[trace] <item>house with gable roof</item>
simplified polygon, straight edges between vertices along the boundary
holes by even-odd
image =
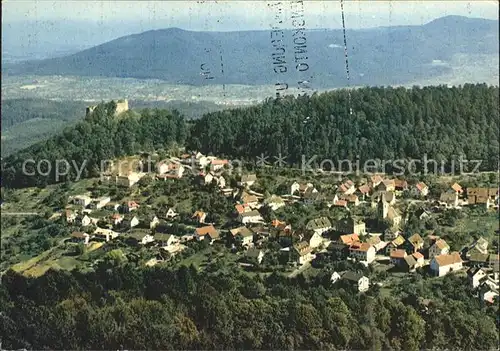
[[[256,182],[257,178],[256,174],[244,174],[246,175],[242,175],[239,182],[238,183],[239,186],[249,187],[253,185]]]
[[[445,255],[449,253],[450,249],[449,245],[447,244],[445,240],[441,239],[438,239],[429,249],[429,258],[432,259],[436,256]]]
[[[207,240],[211,243],[216,240],[220,239],[219,233],[212,224],[207,226],[201,227],[200,228],[196,228],[194,232],[194,237],[199,241],[203,240]]]
[[[429,192],[429,187],[423,182],[419,182],[413,187],[412,192],[414,195],[423,196],[427,196]]]
[[[463,265],[462,264],[463,262],[458,252],[454,252],[450,254],[445,254],[434,256],[431,260],[430,264],[430,268],[434,273],[436,275],[440,277],[445,275],[452,271],[456,271],[462,269]]]
[[[245,226],[240,226],[242,227],[235,228],[230,230],[230,232],[233,236],[238,246],[243,247],[248,247],[252,246],[253,242],[253,232]]]
[[[423,239],[420,235],[416,233],[411,236],[407,239],[407,248],[408,252],[413,253],[417,252],[423,249],[424,244],[424,240]]]
[[[328,231],[332,228],[332,225],[330,221],[327,217],[318,217],[320,218],[313,219],[309,221],[306,225],[306,230],[311,230],[320,235]]]
[[[349,254],[351,258],[354,258],[360,261],[366,262],[369,264],[373,262],[375,260],[376,252],[375,248],[371,245],[369,243],[353,242],[349,248]]]
[[[292,250],[290,250],[290,253],[291,259],[301,265],[302,265],[311,261],[316,257],[313,253],[312,255],[312,249],[307,242],[303,241],[296,244],[294,245]]]
[[[369,288],[369,278],[360,273],[352,272],[353,271],[348,271],[341,275],[341,280],[349,284],[351,284],[360,292],[364,292],[368,290]]]

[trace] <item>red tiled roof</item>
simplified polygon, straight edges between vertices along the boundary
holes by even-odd
[[[416,184],[416,188],[420,191],[421,191],[426,188],[427,188],[427,185],[425,183],[421,182],[420,182]]]
[[[217,231],[213,225],[209,225],[209,226],[202,227],[200,228],[196,228],[196,233],[200,236],[210,235],[212,237],[218,236],[218,232]]]
[[[354,243],[359,241],[359,237],[358,234],[353,233],[353,234],[344,235],[340,236],[340,240],[345,244],[350,245]]]
[[[371,179],[372,183],[378,183],[382,182],[383,179],[382,178],[380,175],[373,175],[375,176],[371,176]]]
[[[398,259],[406,257],[406,251],[399,249],[395,250],[394,250],[390,253],[390,257],[392,258],[396,258]]]
[[[211,164],[214,165],[223,165],[228,164],[228,160],[227,159],[219,160],[221,159],[218,159],[211,161]]]
[[[245,207],[249,207],[248,206],[247,204],[238,204],[234,206],[236,207],[235,208],[239,215],[240,214],[241,214],[245,212]]]
[[[451,187],[453,190],[457,192],[462,193],[463,191],[462,187],[457,183],[454,183]]]
[[[352,250],[366,252],[373,246],[368,243],[354,242],[353,243],[350,248]]]
[[[435,244],[439,249],[444,249],[450,246],[442,239],[440,239],[436,241]]]
[[[368,185],[363,185],[358,188],[358,190],[363,194],[368,194],[370,191],[370,186]]]
[[[462,262],[462,260],[458,252],[454,252],[450,254],[448,254],[435,256],[434,258],[439,266],[447,266],[453,264]]]
[[[413,254],[412,255],[417,259],[423,259],[424,257],[422,253],[418,252],[417,252]]]
[[[347,202],[344,200],[339,200],[335,202],[334,205],[335,206],[345,207],[347,206]]]

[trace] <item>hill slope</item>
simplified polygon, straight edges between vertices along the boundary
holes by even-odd
[[[171,28],[126,36],[68,56],[5,66],[3,72],[9,74],[68,75],[148,78],[162,79],[170,82],[196,85],[215,84],[275,84],[278,80],[296,86],[298,80],[309,80],[313,88],[330,88],[347,86],[345,67],[342,30],[315,30],[300,32],[289,30],[284,32],[282,42],[274,45],[286,45],[285,57],[287,72],[278,74],[273,71],[274,67],[272,54],[278,52],[271,42],[271,31],[219,32],[194,32]],[[447,16],[421,26],[382,27],[364,30],[347,30],[351,85],[378,85],[401,84],[450,72],[447,62],[456,54],[498,54],[498,21],[454,16]],[[296,68],[296,57],[308,57],[297,62],[306,62],[310,69],[299,73]],[[203,63],[214,79],[206,79],[200,72]],[[298,37],[306,37],[305,47],[297,48],[304,40]]]

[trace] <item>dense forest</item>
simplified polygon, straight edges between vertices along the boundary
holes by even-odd
[[[50,138],[46,141],[31,146],[6,158],[3,165],[2,185],[9,187],[40,186],[55,182],[56,160],[67,160],[70,165],[70,171],[66,177],[58,180],[75,179],[78,170],[83,166],[83,177],[99,176],[102,161],[111,160],[117,157],[134,154],[143,150],[150,150],[164,148],[176,144],[182,145],[185,140],[187,131],[184,118],[175,110],[171,113],[166,110],[142,110],[139,116],[131,113],[123,118],[115,118],[114,113],[116,104],[112,102],[105,104],[100,104],[89,117],[73,126],[65,128],[63,132]],[[30,163],[26,165],[26,172],[23,172],[23,162],[32,158],[36,163]],[[40,160],[49,160],[50,164],[44,162]],[[36,176],[29,176],[36,172]]]
[[[1,156],[5,157],[15,152],[47,139],[61,132],[64,128],[73,125],[82,120],[85,114],[85,107],[90,103],[82,101],[57,101],[31,98],[3,99],[1,108],[2,116],[2,123]],[[129,108],[139,111],[147,108],[154,109],[178,110],[187,120],[199,118],[206,113],[222,110],[226,107],[209,101],[190,102],[180,101],[155,101],[129,100]]]
[[[422,159],[424,155],[439,161],[457,159],[460,154],[469,160],[482,160],[482,169],[496,170],[499,151],[499,122],[498,87],[490,87],[484,84],[475,85],[467,84],[462,87],[449,88],[444,86],[406,89],[402,88],[364,88],[351,91],[351,105],[346,90],[341,90],[295,98],[289,96],[278,100],[268,100],[263,104],[249,108],[229,110],[207,114],[197,122],[191,131],[188,147],[205,152],[252,159],[262,154],[274,156],[280,153],[287,156],[289,162],[299,163],[303,154],[307,159],[317,154],[319,159],[326,158],[334,160],[348,159],[354,161],[358,155],[361,161],[372,159],[392,160],[399,159]],[[348,111],[352,107],[352,116]]]
[[[359,295],[348,285],[331,286],[328,272],[310,279],[302,276],[291,279],[273,273],[266,278],[252,277],[238,269],[225,270],[213,262],[202,274],[192,267],[183,266],[176,270],[160,267],[138,269],[117,249],[108,253],[92,272],[49,271],[39,278],[26,278],[9,270],[3,277],[0,292],[2,347],[9,349],[214,349],[311,349],[404,350],[437,349],[483,350],[496,349],[499,339],[495,319],[497,312],[495,306],[485,307],[471,293],[458,276],[447,276],[439,280],[439,285],[425,286],[420,278],[405,282],[397,292],[398,297],[382,296],[375,286],[368,293]],[[427,302],[418,297],[431,298]]]
[[[22,164],[27,159],[54,161],[58,159],[74,160],[80,166],[87,160],[83,176],[97,176],[99,161],[174,144],[186,145],[188,149],[201,151],[205,153],[254,160],[262,154],[270,156],[286,155],[288,163],[299,164],[304,154],[306,161],[317,154],[317,161],[326,158],[336,162],[347,159],[355,162],[359,156],[360,165],[369,158],[389,161],[427,158],[445,162],[446,166],[460,157],[470,160],[481,160],[481,170],[496,170],[499,151],[499,134],[498,87],[467,84],[459,87],[448,88],[444,86],[406,89],[402,88],[362,88],[351,91],[350,98],[346,89],[326,93],[267,100],[259,105],[209,113],[187,125],[184,117],[175,110],[171,113],[165,110],[143,110],[138,118],[134,114],[129,118],[114,118],[108,105],[102,105],[91,117],[45,142],[39,143],[6,158],[4,165],[3,184],[9,187],[42,185],[54,182],[54,174],[36,177],[23,175]],[[391,172],[390,164],[384,170]]]

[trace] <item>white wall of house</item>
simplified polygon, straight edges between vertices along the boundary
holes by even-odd
[[[440,266],[438,265],[436,260],[432,259],[430,266],[431,270],[433,271],[435,275],[441,277],[452,271],[455,271],[463,268],[462,262],[444,266]]]
[[[358,290],[361,292],[367,291],[369,288],[369,278],[363,276],[358,282]]]
[[[367,261],[365,262],[370,263],[375,260],[376,252],[375,248],[372,245],[367,251],[351,250],[350,251],[350,257],[355,258],[360,261]]]
[[[315,232],[313,236],[310,238],[309,243],[309,244],[311,248],[316,248],[320,246],[322,244],[323,240],[322,236],[316,232]]]
[[[434,244],[429,248],[429,258],[432,259],[436,256],[446,254],[450,253],[449,252],[449,247],[444,248],[442,249],[438,248],[438,246]]]

